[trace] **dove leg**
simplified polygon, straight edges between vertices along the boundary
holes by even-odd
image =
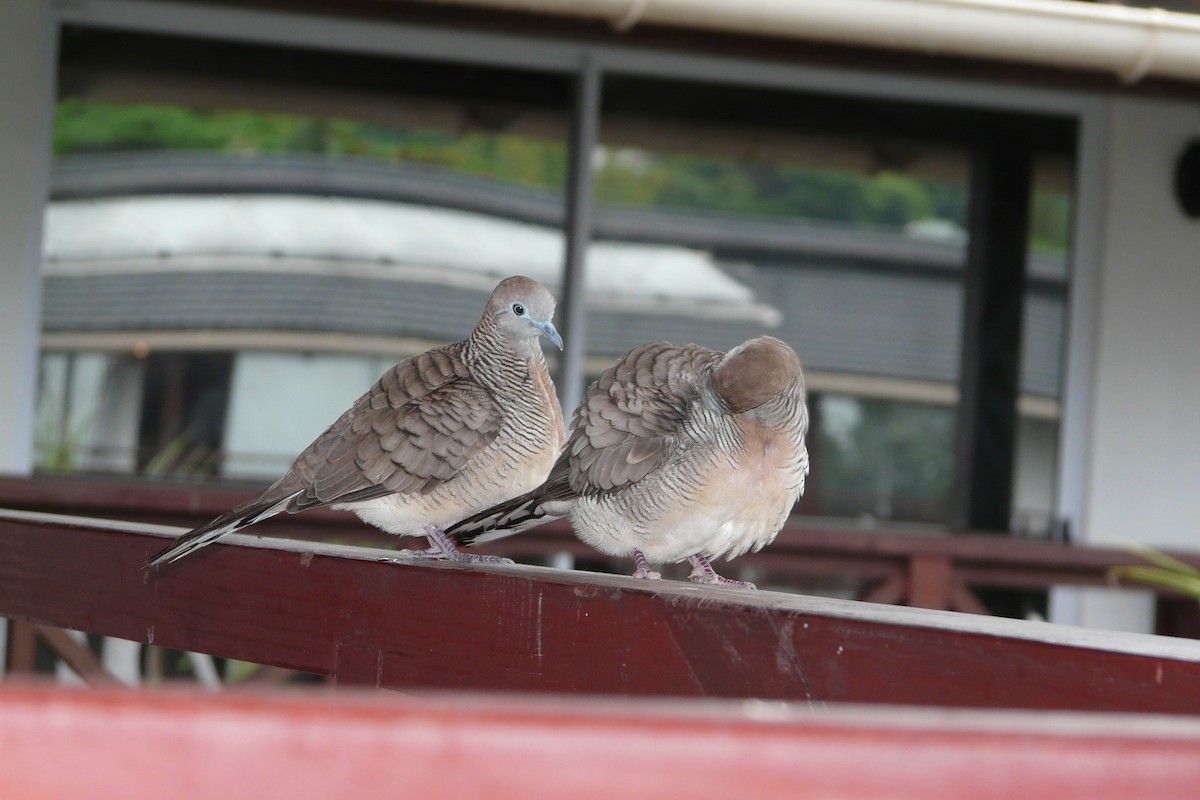
[[[429,524],[425,528],[426,536],[430,543],[429,550],[412,552],[411,557],[421,559],[448,560],[461,563],[484,563],[513,564],[512,559],[497,556],[470,554],[462,552],[446,534],[438,527]]]
[[[693,565],[693,569],[688,579],[695,583],[712,584],[741,588],[755,589],[756,587],[753,583],[728,579],[718,574],[704,556],[697,554],[689,557],[689,561]]]
[[[636,568],[632,576],[636,578],[657,579],[661,579],[661,574],[652,570],[643,553],[637,549],[633,549],[633,558]]]

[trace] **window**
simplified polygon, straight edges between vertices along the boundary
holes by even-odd
[[[261,480],[279,475],[293,456],[394,361],[466,333],[495,280],[519,272],[560,287],[573,75],[461,63],[70,28],[63,31],[61,96],[55,127],[56,160],[45,248],[45,323],[38,452],[42,468]],[[585,379],[590,381],[626,349],[655,338],[727,349],[756,334],[774,334],[796,347],[809,379],[813,471],[801,513],[887,523],[949,525],[957,483],[955,459],[971,205],[971,157],[981,146],[1020,140],[1037,155],[1029,239],[1013,513],[1015,528],[1039,535],[1049,530],[1065,310],[1073,128],[1069,120],[900,101],[639,75],[622,70],[603,74],[586,279]]]
[[[828,97],[618,77],[606,82],[600,146],[595,159],[596,240],[589,253],[588,371],[595,373],[626,349],[648,339],[693,342],[724,351],[755,335],[770,334],[791,343],[804,362],[810,390],[812,475],[800,509],[803,513],[894,521],[946,523],[953,484],[954,425],[953,388],[958,380],[967,207],[967,153],[961,146],[887,136],[873,140],[830,130],[845,107]]]
[[[155,477],[267,479],[278,475],[298,452],[396,360],[467,334],[497,279],[520,272],[554,285],[561,282],[562,206],[569,83],[564,77],[400,59],[373,58],[71,28],[63,32],[62,93],[55,118],[53,196],[46,222],[44,343],[38,451],[42,470],[101,469]]]

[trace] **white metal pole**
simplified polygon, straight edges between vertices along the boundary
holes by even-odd
[[[26,474],[32,469],[32,443],[41,307],[40,261],[43,217],[48,193],[56,60],[57,29],[48,0],[9,0],[0,11],[0,177],[0,291],[0,439],[0,472]],[[7,621],[0,616],[0,677],[6,664]]]

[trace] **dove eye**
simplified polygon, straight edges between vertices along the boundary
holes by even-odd
[[[519,303],[514,303],[511,307],[512,312],[519,316],[525,315],[526,311],[525,307]]]

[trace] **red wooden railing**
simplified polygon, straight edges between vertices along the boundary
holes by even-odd
[[[739,558],[731,567],[764,586],[801,587],[834,581],[866,601],[982,613],[989,612],[977,595],[979,589],[1045,590],[1055,586],[1112,586],[1111,568],[1139,562],[1135,555],[1121,549],[1081,547],[995,535],[918,533],[900,530],[821,526],[801,521],[788,525],[769,549]],[[260,487],[229,487],[147,483],[126,479],[80,478],[21,478],[0,476],[0,507],[193,527],[214,517],[255,493]],[[298,515],[277,517],[252,529],[256,534],[392,547],[396,540],[360,522],[351,513],[314,509]],[[618,573],[630,570],[630,564],[601,555],[577,540],[565,523],[553,523],[480,549],[542,564],[556,554],[567,553],[588,566]],[[1200,556],[1175,552],[1179,559],[1200,567]]]
[[[215,695],[112,692],[83,693],[8,686],[0,688],[0,798],[139,800],[143,798],[288,800],[353,797],[590,799],[685,797],[694,800],[741,798],[852,798],[905,800],[1083,798],[1090,800],[1193,798],[1200,783],[1200,722],[1117,716],[860,709],[816,710],[776,704],[699,701],[687,705],[660,701],[618,702],[583,698],[425,697],[227,693]]]
[[[360,796],[580,798],[604,797],[923,798],[1192,798],[1200,772],[1200,641],[1081,630],[966,614],[526,566],[470,566],[403,562],[386,550],[238,536],[153,575],[140,566],[170,532],[160,526],[0,510],[0,616],[9,618],[8,677],[22,678],[41,640],[97,689],[87,692],[9,682],[0,686],[0,798],[280,798]],[[1097,583],[1126,555],[983,537],[939,537],[793,529],[753,564],[772,577],[855,574],[878,599],[969,606],[973,587]],[[128,692],[119,688],[89,647],[66,634],[67,628],[266,664],[257,677],[267,682],[292,669],[330,677],[343,687],[381,687],[422,694]],[[142,489],[102,491],[71,500],[191,524],[237,502],[242,491],[174,489],[147,503]],[[336,515],[318,512],[284,521],[310,536],[359,537],[365,529]],[[545,531],[509,540],[530,557],[559,551],[586,553],[570,536]],[[32,482],[25,503],[66,505],[44,493],[68,482]]]
[[[339,683],[407,689],[510,690],[534,692],[778,699],[817,705],[839,702],[1200,714],[1200,641],[1088,631],[1036,623],[760,591],[737,590],[525,566],[477,566],[401,562],[386,551],[235,536],[155,575],[141,567],[168,534],[155,528],[4,511],[0,515],[0,615],[17,620],[190,650],[334,677]]]

